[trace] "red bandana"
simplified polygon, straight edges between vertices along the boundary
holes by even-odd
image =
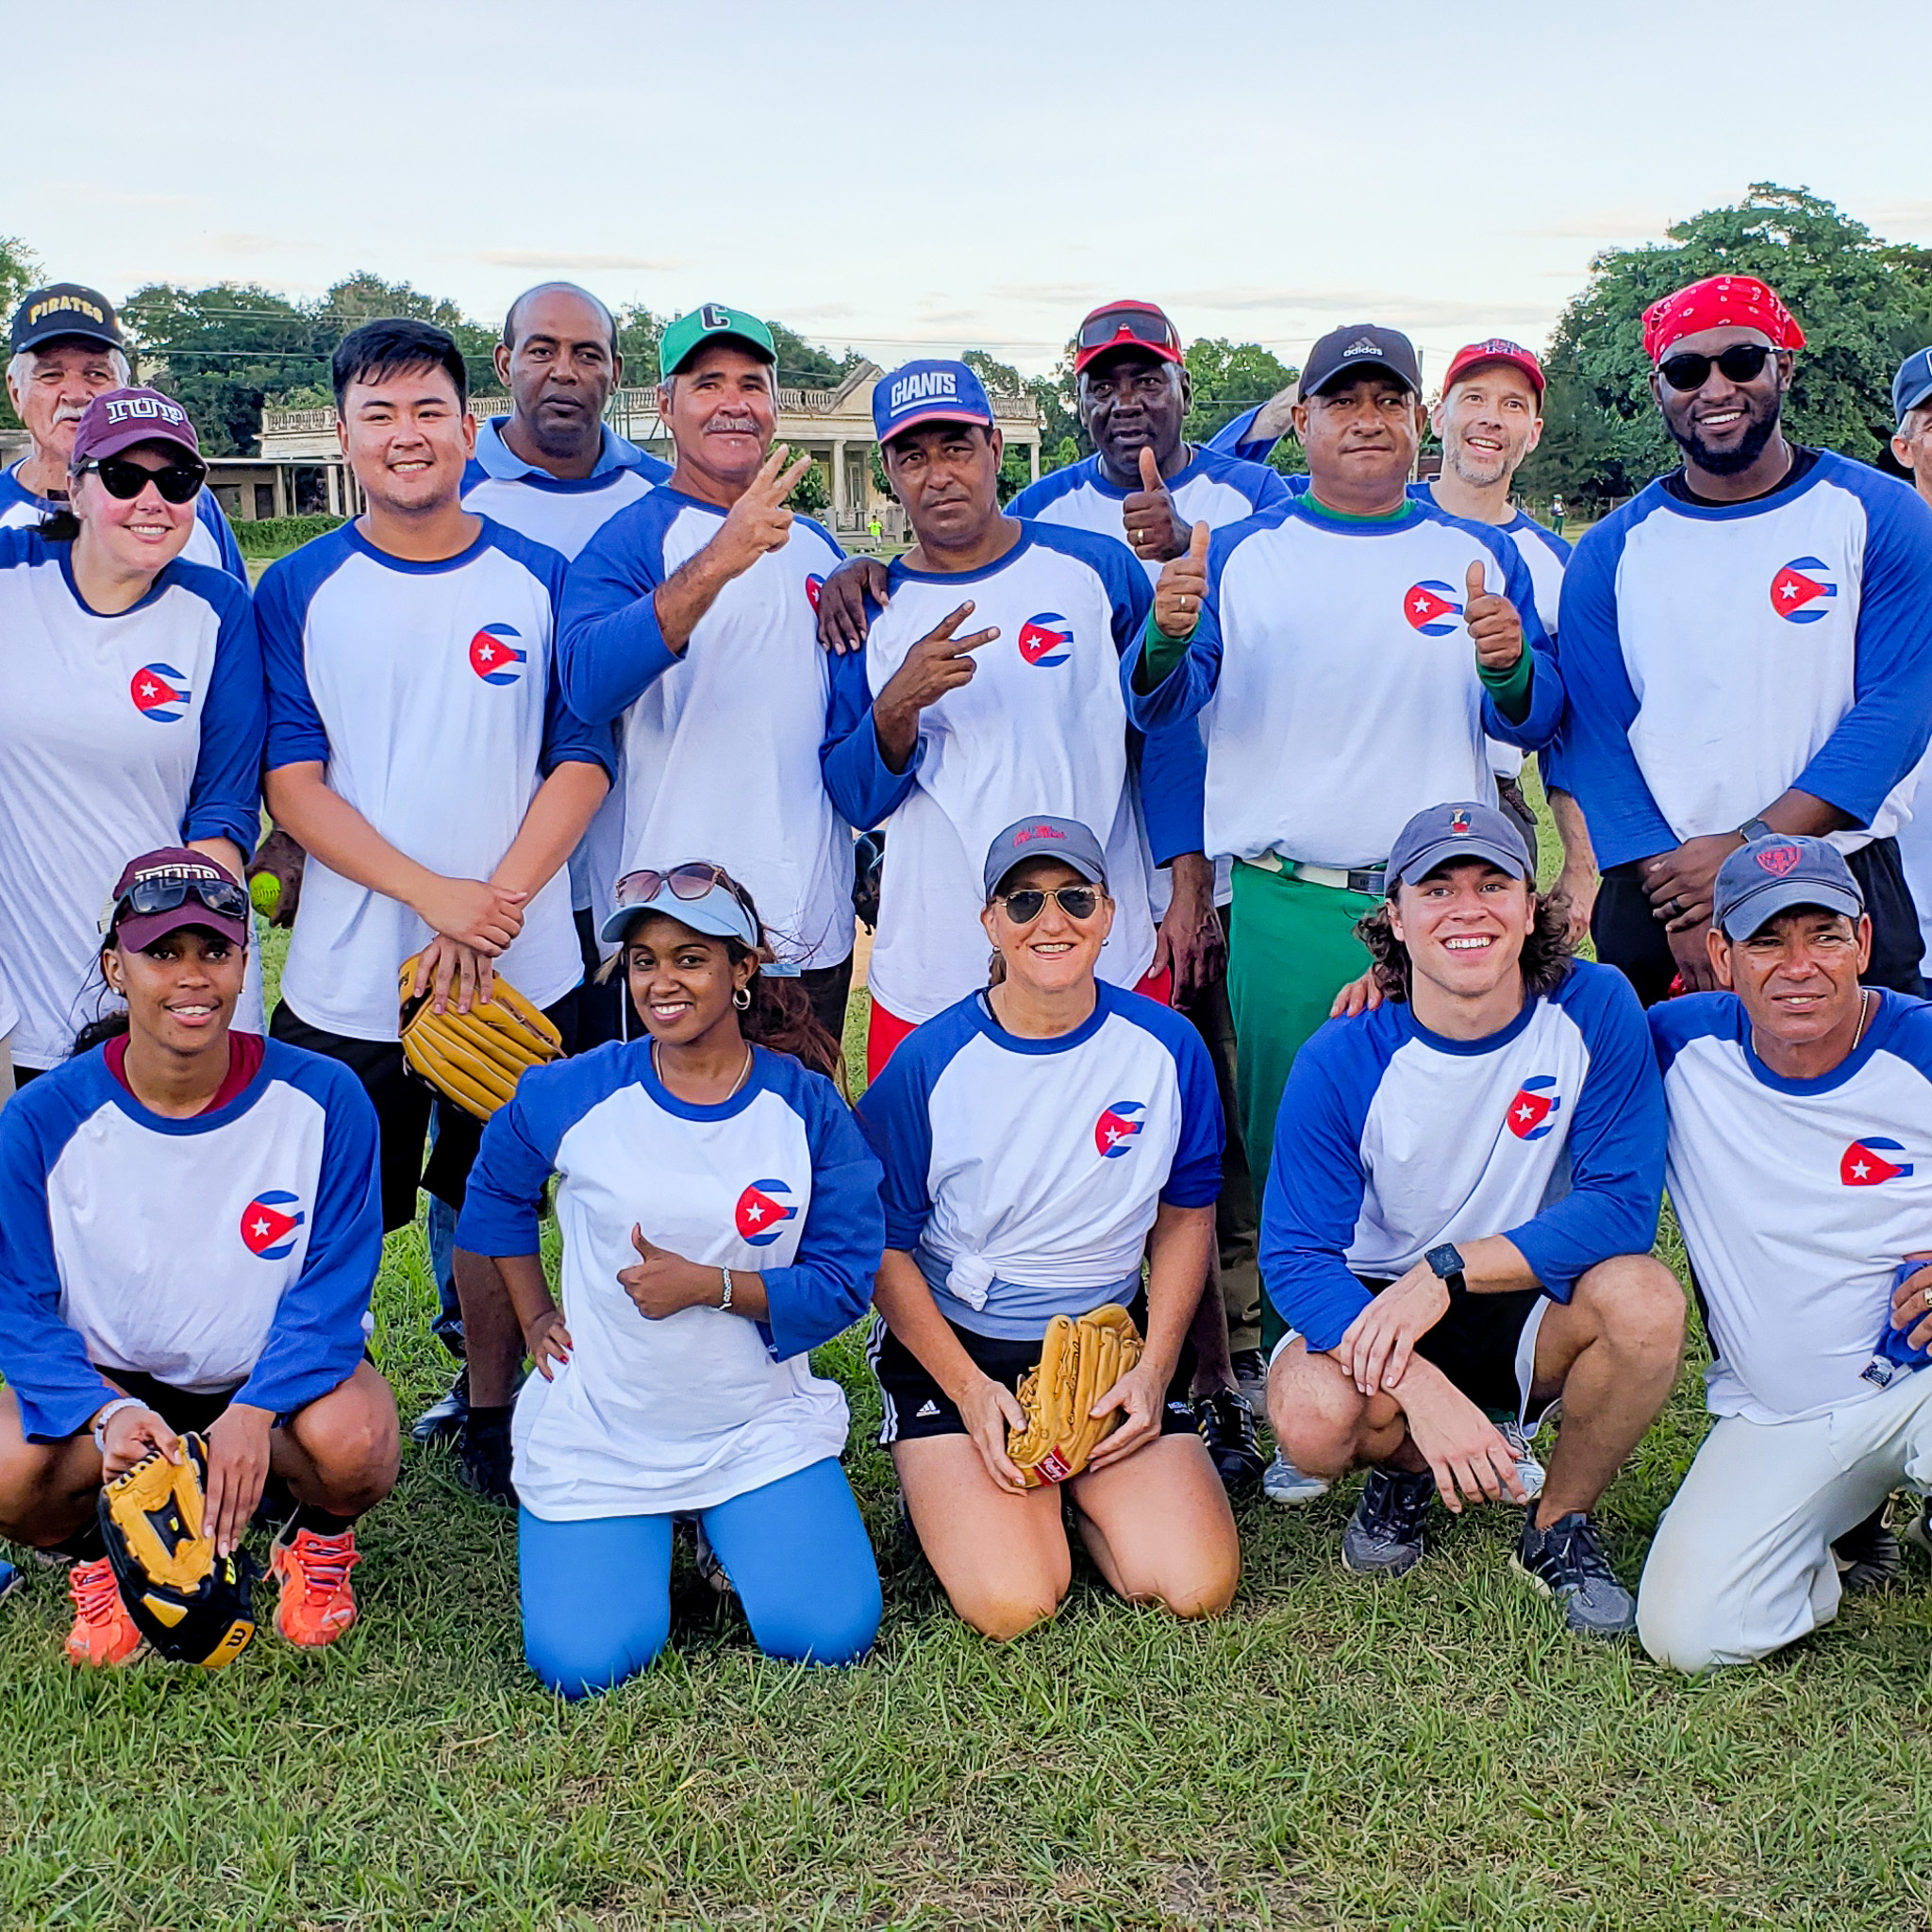
[[[1775,292],[1765,282],[1747,276],[1719,275],[1699,280],[1659,300],[1642,312],[1644,354],[1655,366],[1679,339],[1719,326],[1739,325],[1759,329],[1776,348],[1793,350],[1805,347],[1806,336]]]

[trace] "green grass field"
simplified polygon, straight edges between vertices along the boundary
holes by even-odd
[[[1004,1649],[966,1635],[897,1526],[896,1492],[855,1336],[819,1355],[853,1395],[851,1470],[882,1558],[888,1614],[875,1657],[849,1673],[810,1674],[762,1660],[738,1614],[679,1564],[672,1649],[653,1671],[608,1698],[573,1707],[543,1694],[520,1662],[511,1519],[457,1490],[441,1455],[407,1451],[400,1488],[361,1529],[363,1622],[334,1652],[300,1657],[269,1634],[215,1678],[146,1660],[125,1674],[81,1676],[59,1657],[68,1607],[60,1578],[38,1567],[0,1613],[0,1924],[8,1927],[1857,1927],[1888,1932],[1932,1925],[1932,1599],[1915,1549],[1906,1588],[1851,1604],[1836,1627],[1764,1667],[1687,1684],[1629,1648],[1577,1643],[1507,1567],[1515,1512],[1493,1507],[1442,1532],[1437,1554],[1407,1580],[1376,1587],[1342,1574],[1335,1548],[1356,1485],[1298,1512],[1257,1502],[1240,1511],[1246,1574],[1229,1617],[1192,1627],[1110,1600],[1083,1561],[1058,1623]],[[425,1330],[433,1297],[420,1225],[391,1238],[377,1289],[375,1351],[408,1418],[449,1373]],[[1628,1579],[1703,1428],[1695,1367],[1605,1506],[1617,1560]]]

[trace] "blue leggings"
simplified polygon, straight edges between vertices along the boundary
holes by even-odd
[[[876,1562],[862,1521],[839,1460],[829,1458],[698,1513],[713,1550],[730,1576],[760,1648],[774,1657],[827,1665],[851,1663],[872,1647],[881,1621],[882,1600]],[[673,1517],[645,1515],[550,1522],[519,1511],[520,1586],[526,1659],[546,1687],[574,1698],[607,1690],[647,1668],[668,1639]]]

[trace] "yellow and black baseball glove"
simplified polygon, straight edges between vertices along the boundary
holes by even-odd
[[[1044,1337],[1040,1363],[1021,1380],[1016,1393],[1028,1417],[1025,1429],[1010,1433],[1007,1453],[1031,1486],[1065,1480],[1081,1473],[1095,1448],[1124,1420],[1118,1408],[1096,1420],[1089,1414],[1092,1406],[1141,1359],[1142,1341],[1125,1307],[1108,1302],[1075,1320],[1056,1315]]]
[[[257,1568],[245,1550],[219,1558],[206,1513],[207,1451],[200,1435],[183,1435],[183,1458],[179,1465],[154,1452],[104,1488],[97,1507],[108,1557],[123,1601],[134,1623],[159,1656],[214,1670],[226,1666],[245,1649],[255,1631],[251,1594]]]
[[[474,1003],[468,1013],[458,1013],[453,999],[443,1013],[435,1013],[431,994],[409,995],[417,961],[413,957],[401,967],[401,1042],[408,1067],[439,1092],[485,1123],[511,1098],[522,1073],[562,1057],[561,1038],[553,1023],[499,974],[493,975],[491,999]]]

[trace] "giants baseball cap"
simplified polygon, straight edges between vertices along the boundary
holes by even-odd
[[[1444,394],[1471,369],[1492,363],[1507,363],[1518,369],[1532,384],[1540,400],[1545,391],[1546,381],[1541,363],[1532,352],[1508,339],[1493,337],[1466,346],[1457,352],[1443,379],[1442,389]]]
[[[79,338],[118,349],[125,347],[115,311],[103,294],[83,285],[62,283],[30,291],[13,313],[9,342],[13,354],[57,340]]]
[[[1049,858],[1065,863],[1091,884],[1106,886],[1105,859],[1099,841],[1085,824],[1066,818],[1037,816],[1016,822],[995,837],[987,853],[983,874],[985,895],[991,900],[1006,876],[1018,865],[1030,858]]]
[[[1866,911],[1861,891],[1840,850],[1822,839],[1774,834],[1752,841],[1724,860],[1714,887],[1713,923],[1733,941],[1748,938],[1779,913],[1799,907],[1814,908],[1857,919]]]
[[[1906,416],[1913,409],[1932,399],[1932,346],[1916,352],[1902,364],[1893,380],[1891,391],[1892,408],[1897,430],[1903,430]]]
[[[1475,801],[1440,805],[1416,813],[1399,832],[1386,868],[1390,896],[1398,883],[1415,885],[1441,865],[1469,858],[1482,859],[1511,874],[1534,883],[1534,863],[1520,828],[1498,808]]]
[[[72,460],[74,466],[114,455],[142,442],[163,441],[176,444],[192,457],[199,458],[198,438],[187,412],[172,399],[151,389],[126,388],[105,392],[90,402],[77,425]]]
[[[908,429],[929,423],[964,422],[991,429],[994,421],[991,406],[978,375],[961,361],[925,359],[909,362],[879,380],[874,391],[872,407],[876,439],[882,444]]]
[[[723,339],[732,340],[765,362],[775,365],[778,357],[769,325],[749,313],[708,302],[672,322],[664,330],[659,344],[659,382],[667,380],[705,343]]]
[[[1124,299],[1098,307],[1083,320],[1076,338],[1074,366],[1076,375],[1100,357],[1117,349],[1137,348],[1167,362],[1181,364],[1184,359],[1177,330],[1158,304]]]
[[[1396,378],[1413,393],[1421,391],[1421,375],[1417,354],[1408,338],[1401,332],[1370,324],[1357,324],[1332,330],[1313,344],[1300,375],[1300,394],[1304,397],[1319,394],[1335,380],[1368,370],[1379,370]]]
[[[245,947],[249,938],[248,894],[229,872],[203,854],[187,848],[161,848],[134,858],[123,871],[99,925],[103,937],[116,936],[123,946],[139,952],[171,932],[190,925],[210,929],[238,947]]]

